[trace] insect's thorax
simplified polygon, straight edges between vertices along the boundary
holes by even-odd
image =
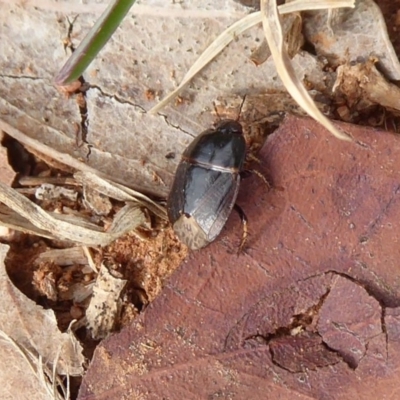
[[[217,169],[221,168],[232,169],[239,171],[242,171],[246,153],[246,144],[243,135],[237,134],[229,134],[221,132],[217,130],[208,130],[199,135],[183,153],[183,159],[184,159],[191,163],[201,165],[205,167],[209,166],[210,169]]]

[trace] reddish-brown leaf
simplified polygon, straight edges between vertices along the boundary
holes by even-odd
[[[164,398],[177,399],[222,398],[262,400],[266,398],[296,399],[353,399],[400,398],[400,276],[399,272],[400,248],[400,137],[372,129],[340,124],[341,128],[353,137],[353,142],[338,141],[312,120],[289,117],[269,139],[261,154],[261,167],[271,180],[274,188],[268,192],[264,184],[255,177],[243,182],[238,202],[245,210],[249,219],[250,238],[243,254],[238,257],[236,253],[241,234],[239,217],[232,215],[218,240],[202,251],[193,252],[172,277],[162,293],[130,327],[100,344],[80,390],[80,399]]]

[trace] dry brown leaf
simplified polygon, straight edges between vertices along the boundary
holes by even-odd
[[[8,246],[0,244],[0,291],[2,294],[2,298],[0,318],[0,329],[9,336],[20,346],[26,349],[37,357],[42,357],[44,364],[51,367],[57,361],[57,370],[58,374],[80,375],[83,371],[82,367],[84,359],[81,353],[82,349],[79,343],[74,337],[67,333],[61,333],[58,328],[56,319],[52,310],[46,310],[39,306],[20,292],[12,283],[9,278],[6,271],[4,261],[8,250]],[[21,268],[25,267],[21,264]],[[59,353],[58,363],[57,359]]]
[[[262,37],[261,27],[255,27],[239,37],[231,34],[229,47],[224,49],[208,68],[199,74],[185,92],[181,101],[167,107],[164,115],[150,116],[147,111],[162,97],[176,87],[199,56],[224,29],[248,14],[248,9],[231,0],[213,0],[211,8],[203,2],[187,0],[183,9],[180,3],[157,0],[151,7],[136,3],[132,8],[135,18],[126,18],[111,40],[84,74],[90,88],[86,93],[87,113],[90,122],[84,144],[80,135],[81,116],[74,98],[67,100],[55,90],[51,83],[55,73],[68,58],[64,46],[69,27],[67,16],[80,15],[74,23],[69,39],[76,45],[92,24],[101,8],[96,0],[88,0],[84,4],[74,0],[68,9],[60,2],[29,0],[17,4],[1,0],[0,26],[8,27],[0,31],[0,41],[11,44],[5,47],[3,56],[0,60],[0,98],[1,128],[14,138],[37,151],[78,170],[101,171],[103,177],[160,197],[167,196],[180,153],[197,134],[210,126],[215,120],[208,110],[212,109],[212,103],[219,97],[225,98],[233,93],[241,94],[248,89],[259,92],[261,81],[267,90],[282,90],[282,84],[276,77],[276,71],[272,61],[257,67],[248,60],[249,52],[257,46]],[[321,75],[323,71],[314,69],[316,63],[307,64],[304,56],[297,59],[301,74],[313,78]],[[291,2],[282,6],[287,11],[295,11]],[[315,0],[307,4],[326,4],[326,1]],[[331,2],[331,4],[348,5],[350,1]],[[133,46],[132,37],[141,39]],[[174,158],[166,157],[173,152],[178,156]]]
[[[120,295],[127,281],[118,277],[114,276],[104,264],[102,264],[99,271],[96,281],[93,287],[93,294],[86,312],[87,322],[93,338],[96,340],[102,339],[108,336],[113,330],[116,320],[119,315],[121,302]]]
[[[1,146],[0,147],[0,181],[5,184],[9,186],[12,184],[16,176],[15,172],[11,166],[8,161],[7,149],[5,147]],[[0,133],[0,141],[1,139],[1,131]]]
[[[330,15],[323,11],[317,11],[307,14],[304,18],[304,33],[306,37],[315,47],[318,54],[327,57],[332,65],[336,66],[354,61],[362,61],[367,62],[370,57],[376,57],[379,61],[379,66],[389,80],[400,80],[400,63],[389,38],[385,21],[380,8],[373,0],[357,0],[355,9],[337,9]]]
[[[39,256],[34,260],[34,264],[38,265],[45,262],[51,262],[57,265],[62,266],[67,266],[75,264],[83,265],[88,264],[88,260],[83,251],[82,247],[74,247],[63,249],[53,249],[47,250],[39,254]]]
[[[75,180],[83,185],[90,186],[90,188],[104,195],[117,200],[127,202],[132,202],[140,204],[148,209],[161,218],[166,219],[166,209],[158,204],[142,193],[129,188],[114,182],[111,182],[89,171],[82,171],[74,174]]]
[[[52,381],[53,377],[52,372],[41,364],[41,360],[34,356],[28,351],[18,344],[8,335],[0,330],[0,356],[6,366],[0,372],[0,395],[3,400],[12,400],[16,399],[21,400],[70,400],[65,391],[63,397],[57,390],[57,382]]]
[[[38,228],[34,225],[28,221],[18,213],[13,211],[7,207],[0,203],[0,225],[27,233],[51,239],[57,239],[57,235],[53,235],[47,231],[42,229]]]
[[[108,244],[130,230],[133,230],[144,222],[145,218],[143,212],[137,204],[131,204],[127,205],[117,213],[113,222],[108,232],[103,232],[102,228],[77,215],[69,215],[47,212],[24,196],[13,189],[8,187],[0,182],[0,201],[10,208],[14,213],[6,211],[0,215],[0,222],[7,226],[7,224],[16,229],[31,231],[36,231],[36,234],[48,237],[56,237],[68,240],[84,245],[104,245]],[[123,214],[126,217],[123,221],[120,216]],[[20,221],[19,226],[16,221]]]
[[[263,26],[265,35],[278,73],[287,90],[295,100],[304,110],[309,115],[319,122],[335,136],[340,139],[346,140],[350,140],[349,136],[345,133],[338,130],[327,117],[320,112],[298,75],[288,55],[283,36],[276,0],[261,0],[261,11],[263,18]]]
[[[16,174],[8,162],[7,149],[0,145],[0,181],[6,185],[11,186],[16,176]],[[12,237],[12,231],[8,228],[4,226],[0,225],[0,237],[6,239]],[[0,142],[2,138],[1,131],[0,132]]]
[[[338,92],[346,96],[346,100],[350,107],[360,111],[377,104],[389,109],[400,111],[400,88],[394,84],[389,83],[375,67],[376,59],[372,59],[365,63],[349,64],[345,64],[337,68],[337,79],[332,90]]]
[[[112,204],[109,198],[92,188],[88,185],[84,184],[83,187],[83,200],[86,207],[91,210],[97,215],[107,216],[111,212],[112,208]]]
[[[258,12],[254,12],[247,15],[227,28],[214,40],[191,66],[177,88],[170,93],[161,101],[149,111],[150,114],[158,112],[185,88],[186,88],[195,76],[238,36],[255,25],[262,21],[262,13]],[[341,7],[354,7],[354,0],[296,0],[276,7],[280,14],[295,13],[306,10],[321,9],[327,9]],[[271,52],[261,45],[258,51],[256,49],[256,65],[265,61]],[[295,54],[295,49],[300,47],[300,43],[303,39],[291,38],[289,33],[288,39],[293,42],[289,44],[288,49],[291,55]],[[294,32],[300,32],[300,25],[294,25]],[[288,33],[291,25],[289,18]]]
[[[36,199],[41,200],[53,200],[58,198],[63,197],[72,201],[77,201],[78,195],[77,191],[60,186],[56,186],[52,184],[46,183],[36,188],[35,195]]]
[[[130,327],[99,345],[80,390],[79,400],[123,399],[129,393],[149,399],[224,398],[263,400],[267,397],[273,399],[361,399],[395,398],[399,388],[400,354],[400,281],[398,272],[400,241],[400,137],[390,133],[346,124],[337,124],[352,135],[352,142],[337,140],[313,120],[290,116],[269,139],[260,153],[260,170],[270,178],[272,189],[268,192],[256,177],[243,181],[238,200],[249,218],[248,245],[240,256],[236,254],[242,233],[239,218],[233,213],[219,239],[203,250],[192,253],[171,278],[161,294]]]
[[[302,32],[302,19],[300,13],[291,13],[293,14],[283,15],[282,18],[282,26],[284,37],[284,42],[287,47],[287,51],[290,58],[297,54],[304,43],[304,38]],[[271,54],[267,41],[264,39],[259,47],[251,53],[250,59],[257,65],[260,65],[268,59]]]

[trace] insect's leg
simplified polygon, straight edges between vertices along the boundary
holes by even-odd
[[[240,218],[241,218],[243,230],[241,242],[238,251],[239,255],[242,251],[246,242],[248,234],[248,220],[246,215],[242,209],[241,207],[236,204],[234,206],[235,211],[238,213]]]
[[[246,155],[246,162],[250,162],[252,161],[258,163],[256,164],[261,164],[261,160],[255,156],[255,155],[250,152],[249,151]]]
[[[250,170],[244,170],[240,172],[240,175],[241,179],[244,179],[254,174],[256,175],[263,180],[263,181],[267,186],[269,190],[271,187],[271,186],[266,178],[262,173],[257,170],[252,169]]]

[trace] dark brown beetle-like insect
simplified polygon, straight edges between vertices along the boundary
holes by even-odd
[[[235,203],[238,194],[240,182],[246,156],[246,145],[241,124],[234,120],[223,120],[217,124],[215,128],[206,130],[196,137],[183,153],[181,161],[177,169],[172,187],[167,202],[168,217],[178,238],[191,249],[199,249],[214,241],[224,226],[233,208],[237,209],[244,224],[244,231],[240,249],[243,247],[247,233],[247,219],[244,213]]]

